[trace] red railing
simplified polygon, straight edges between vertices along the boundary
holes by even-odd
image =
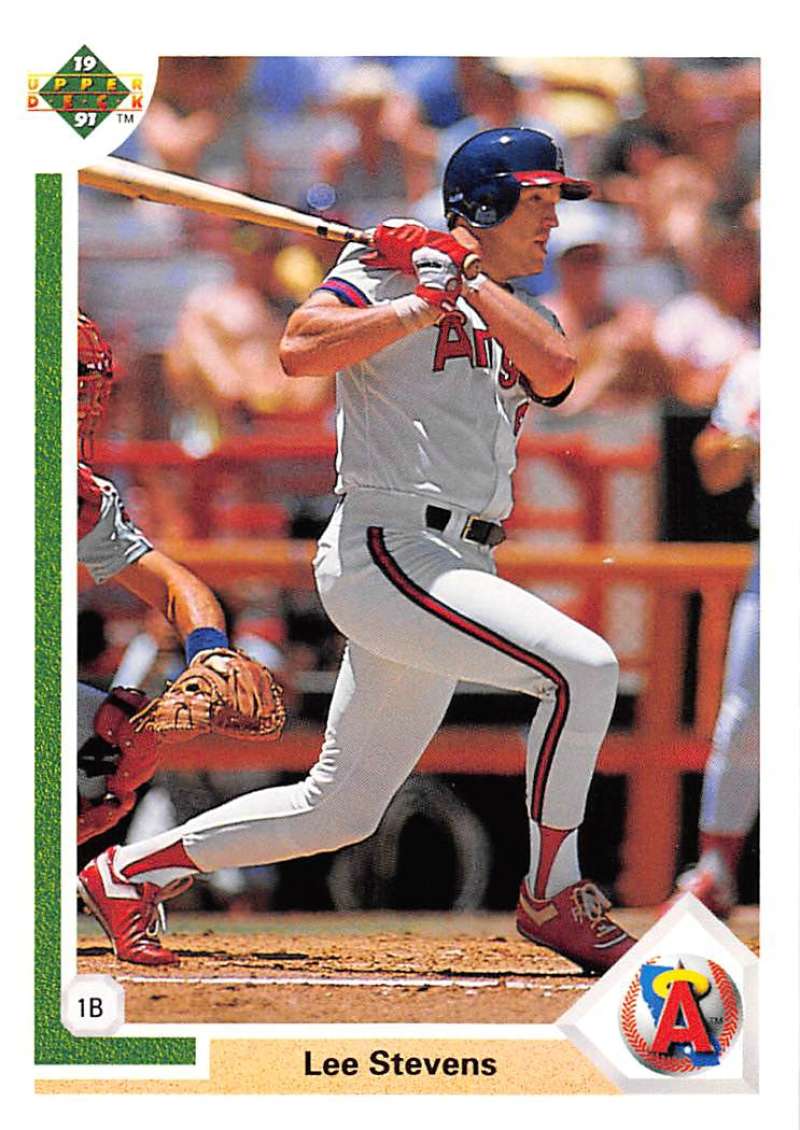
[[[266,487],[272,497],[288,493],[327,493],[334,481],[335,437],[315,423],[293,422],[276,423],[265,436],[251,436],[227,440],[205,457],[196,458],[175,442],[146,440],[97,444],[94,463],[99,471],[112,475],[119,469],[152,471],[158,469],[190,472],[187,500],[191,531],[197,536],[208,536],[210,528],[209,500],[213,499],[220,474],[241,471],[257,463],[270,467],[270,480]],[[567,477],[578,499],[573,506],[546,506],[530,504],[520,497],[508,526],[509,530],[570,531],[576,540],[586,543],[607,539],[612,535],[606,518],[610,512],[610,493],[613,476],[622,471],[631,470],[651,476],[658,460],[657,445],[648,441],[635,448],[616,451],[597,448],[587,436],[544,436],[522,435],[517,453],[521,464],[528,460],[544,460],[553,463]],[[251,532],[265,534],[275,532],[268,515],[263,517],[253,509],[250,524]]]

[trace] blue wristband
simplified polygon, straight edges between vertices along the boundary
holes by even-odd
[[[186,663],[189,664],[198,652],[211,648],[225,648],[229,647],[228,637],[224,631],[210,627],[202,627],[193,630],[185,640],[185,647]]]

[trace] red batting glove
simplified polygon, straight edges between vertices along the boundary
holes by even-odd
[[[455,308],[456,302],[462,290],[462,278],[459,268],[446,252],[426,244],[423,248],[414,251],[412,258],[412,267],[417,278],[416,294],[421,297],[429,304],[437,307],[444,312],[452,312]]]
[[[449,234],[433,231],[421,225],[410,223],[397,226],[382,224],[377,227],[373,236],[372,243],[375,250],[365,257],[365,261],[375,266],[393,268],[407,274],[415,274],[412,258],[414,252],[427,247],[436,249],[447,255],[460,270],[466,257],[471,253]]]

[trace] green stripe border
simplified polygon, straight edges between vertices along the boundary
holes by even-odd
[[[35,362],[36,368],[35,449],[35,745],[35,890],[34,969],[35,973],[34,1050],[36,1064],[195,1065],[196,1040],[189,1038],[75,1038],[62,1026],[60,1016],[61,974],[61,858],[60,854],[61,738],[61,481],[62,456],[61,433],[62,259],[62,178],[60,174],[36,174]]]

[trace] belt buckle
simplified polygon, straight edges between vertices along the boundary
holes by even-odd
[[[461,532],[461,539],[474,541],[480,544],[478,538],[474,537],[473,534],[474,524],[481,520],[478,515],[469,515]]]

